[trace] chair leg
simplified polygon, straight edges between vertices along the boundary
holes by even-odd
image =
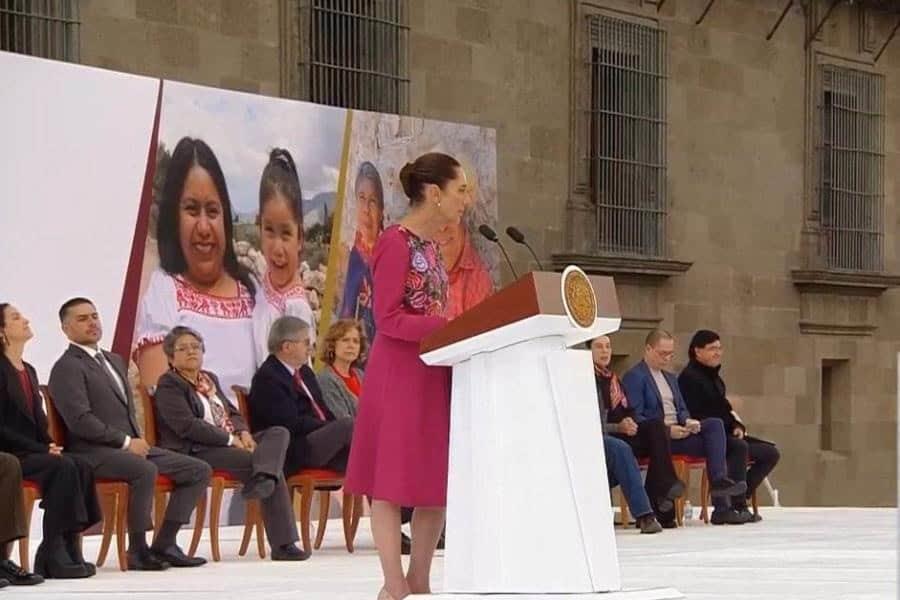
[[[759,508],[757,495],[757,491],[754,490],[751,497],[751,503],[754,516],[759,516]]]
[[[355,509],[355,497],[344,490],[342,497],[342,513],[343,529],[345,540],[345,546],[350,554],[354,552],[352,532],[353,530],[353,516]]]
[[[220,478],[214,478],[211,483],[212,490],[209,509],[210,513],[210,536],[213,561],[217,562],[221,560],[219,541],[219,525],[220,513],[224,490],[224,480]]]
[[[153,509],[154,513],[153,522],[153,530],[152,543],[156,542],[159,530],[164,519],[164,516],[167,503],[167,492],[162,489],[158,488],[154,491],[154,500]]]
[[[250,502],[246,502],[245,507],[244,524],[242,538],[239,550],[239,556],[245,556],[255,524],[256,512],[255,506]]]
[[[96,562],[96,567],[102,567],[105,562],[111,541],[116,522],[115,519],[116,495],[106,490],[102,491],[98,490],[102,516],[103,516],[101,545]]]
[[[262,559],[266,558],[266,539],[261,506],[258,501],[254,501],[258,504],[257,516],[255,522],[258,555]]]
[[[314,548],[318,550],[321,546],[324,536],[328,519],[330,507],[330,492],[326,490],[319,490],[319,516],[315,541]]]
[[[116,532],[117,550],[119,566],[120,571],[128,571],[128,566],[126,542],[127,532],[127,517],[130,495],[130,490],[127,484],[122,483],[116,496],[115,514],[116,518]]]
[[[311,506],[315,492],[313,480],[309,480],[300,485],[301,503],[301,511],[300,518],[301,538],[304,551],[311,553],[312,547],[310,537]]]
[[[30,560],[29,543],[30,529],[33,510],[38,495],[36,489],[30,488],[24,488],[23,492],[25,524],[26,536],[18,540],[19,558],[20,567],[29,572]]]
[[[710,499],[710,484],[707,470],[705,467],[702,471],[701,486],[701,508],[700,517],[706,525],[709,523],[709,512],[708,507]]]
[[[364,496],[360,495],[353,496],[353,511],[351,524],[350,541],[351,547],[354,543],[357,532],[359,523],[364,511]]]
[[[627,529],[628,525],[630,521],[630,513],[626,498],[620,486],[619,497],[619,502],[621,521],[622,526]]]
[[[675,468],[676,474],[681,481],[685,484],[687,493],[675,501],[675,519],[678,526],[680,527],[684,525],[684,508],[687,495],[690,489],[690,469],[686,467],[686,463],[679,461],[674,461],[673,464]]]
[[[198,501],[196,506],[194,530],[193,536],[190,544],[188,556],[192,557],[195,556],[201,538],[205,520],[207,507],[207,493],[204,489],[204,492]]]

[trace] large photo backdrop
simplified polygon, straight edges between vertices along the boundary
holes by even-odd
[[[463,223],[442,230],[438,240],[451,280],[450,318],[481,301],[496,288],[498,258],[493,247],[476,234],[479,223],[497,224],[496,140],[494,130],[424,119],[354,111],[149,78],[0,52],[0,70],[17,84],[0,88],[0,189],[1,249],[10,260],[4,262],[2,301],[15,303],[30,320],[35,334],[25,358],[36,365],[42,384],[67,345],[56,314],[61,303],[72,296],[86,296],[96,302],[105,329],[101,343],[129,360],[134,384],[152,386],[167,367],[160,343],[166,332],[177,324],[191,325],[206,338],[205,367],[219,375],[229,395],[233,384],[248,386],[258,364],[265,358],[268,327],[281,314],[294,314],[309,321],[319,339],[336,317],[361,319],[368,335],[374,335],[369,257],[380,233],[409,210],[397,176],[405,163],[428,151],[450,153],[462,163],[472,191]]]

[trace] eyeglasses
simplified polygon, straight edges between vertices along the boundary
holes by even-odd
[[[174,349],[175,352],[180,352],[189,353],[187,352],[195,353],[203,351],[203,346],[197,342],[193,344],[187,344],[176,346]]]
[[[675,351],[674,350],[670,351],[662,351],[654,348],[654,352],[659,356],[662,358],[671,358],[675,355]]]

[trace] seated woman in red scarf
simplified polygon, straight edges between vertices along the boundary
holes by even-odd
[[[636,458],[649,458],[648,471],[644,488],[652,506],[663,527],[674,527],[674,500],[685,493],[685,485],[678,479],[673,466],[667,428],[661,420],[648,420],[638,424],[633,418],[633,413],[618,377],[609,367],[612,356],[610,337],[600,336],[587,344],[592,353],[599,404],[604,431],[604,439],[608,471],[612,465],[611,461],[616,457],[615,451],[620,444],[627,444]],[[620,483],[640,527],[644,530],[640,514],[635,508],[629,495],[629,487],[623,480],[624,476],[617,474],[616,479]],[[637,496],[633,490],[630,495]]]

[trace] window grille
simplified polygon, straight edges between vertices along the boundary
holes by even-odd
[[[304,97],[315,102],[336,106],[391,113],[403,113],[407,111],[409,81],[407,60],[408,34],[406,0],[307,0],[301,8],[301,39],[305,38],[301,48],[301,82]]]
[[[590,116],[589,120],[590,179],[597,215],[598,246],[601,253],[661,258],[665,253],[666,209],[666,33],[660,29],[602,15],[591,15],[588,20],[590,47]]]
[[[0,50],[59,60],[79,62],[79,31],[78,0],[0,0]]]
[[[821,237],[820,250],[828,268],[873,272],[883,271],[884,156],[884,78],[880,75],[832,65],[820,65],[818,76],[818,109],[820,124],[817,138],[818,169],[817,190]]]

